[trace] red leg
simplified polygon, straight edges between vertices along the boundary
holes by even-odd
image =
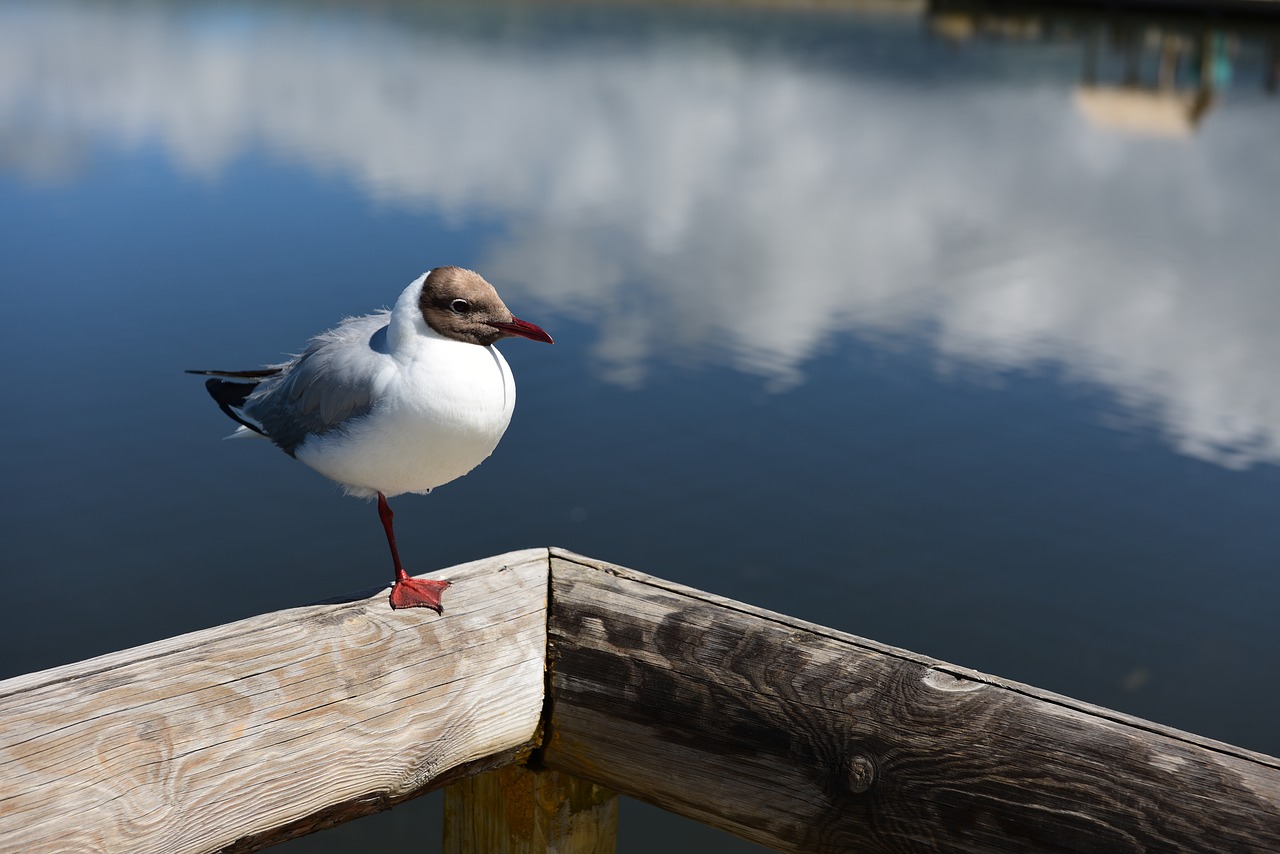
[[[379,492],[378,497],[378,511],[387,538],[394,564],[395,580],[389,598],[391,608],[428,607],[442,614],[441,592],[450,585],[448,581],[419,579],[409,576],[402,566],[393,530],[393,514],[385,497]]]

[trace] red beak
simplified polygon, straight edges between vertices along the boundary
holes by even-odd
[[[550,335],[537,326],[513,316],[510,322],[492,321],[487,321],[487,325],[500,330],[508,335],[520,337],[549,344],[554,343]]]

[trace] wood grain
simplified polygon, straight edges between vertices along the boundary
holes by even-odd
[[[546,731],[537,773],[511,767],[451,789],[446,801],[456,850],[604,852],[613,845],[613,788],[779,850],[801,852],[994,851],[1280,851],[1280,760],[848,635],[559,550],[507,554],[443,572],[452,580],[443,619],[426,610],[390,612],[382,590],[369,599],[292,609],[0,683],[0,852],[167,852],[249,851],[380,809],[481,771],[524,762]]]
[[[557,550],[553,550],[549,636],[551,713],[541,759],[548,767],[575,774],[777,850],[790,852],[1023,851],[1130,852],[1171,851],[1280,851],[1280,760],[1250,752]]]
[[[612,854],[616,850],[618,798],[614,792],[589,781],[551,770],[535,770],[516,764],[463,780],[445,788],[444,854]]]
[[[537,549],[489,558],[436,574],[451,579],[443,618],[426,609],[391,611],[383,589],[367,599],[286,610],[0,683],[0,850],[18,852],[175,852],[248,851],[389,806],[483,768],[513,761],[533,748],[543,704],[548,551]]]

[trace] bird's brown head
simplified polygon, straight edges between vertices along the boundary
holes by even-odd
[[[432,269],[424,281],[419,299],[419,307],[426,324],[437,333],[450,339],[487,346],[507,337],[521,337],[546,343],[553,343],[551,336],[537,326],[514,317],[491,284],[472,270],[449,266]]]

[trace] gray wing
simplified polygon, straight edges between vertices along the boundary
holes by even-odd
[[[379,376],[391,363],[386,350],[386,332],[390,315],[388,311],[346,320],[337,327],[312,339],[306,351],[294,360],[282,366],[279,374],[262,381],[245,402],[243,411],[260,424],[264,433],[291,456],[307,437],[342,428],[344,424],[369,412],[373,405],[374,389]]]

